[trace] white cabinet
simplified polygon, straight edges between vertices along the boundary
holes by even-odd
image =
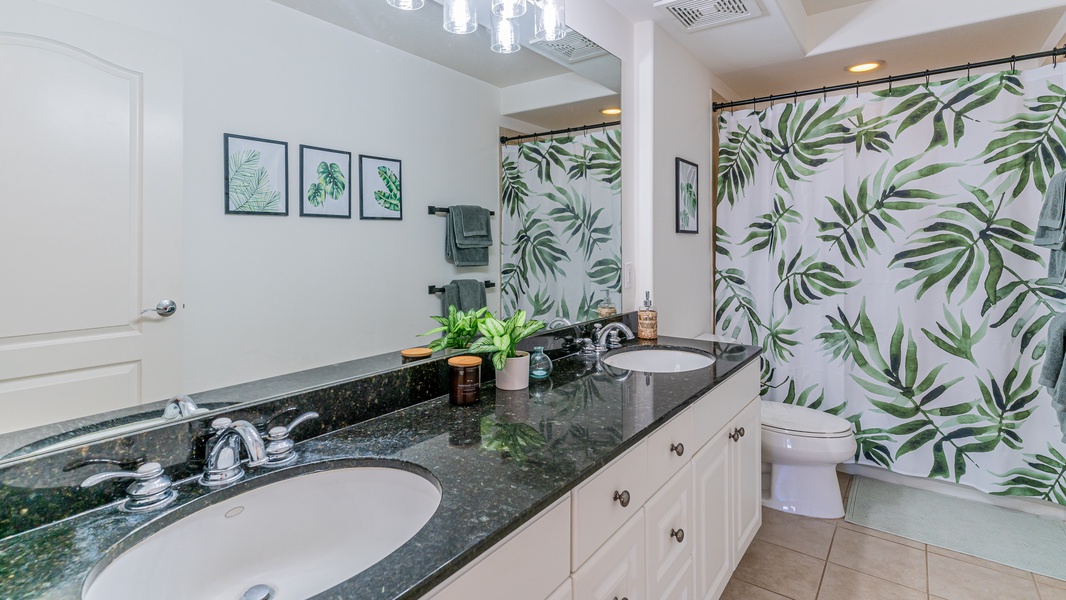
[[[693,438],[692,420],[693,410],[691,406],[648,437],[648,481],[650,489],[653,493],[660,488],[676,473],[691,460],[692,455],[698,448]]]
[[[728,435],[732,430],[721,429],[692,459],[693,466],[696,508],[695,513],[694,550],[697,597],[701,599],[715,599],[721,595],[733,571],[734,544],[731,535],[732,525],[732,487],[729,481],[731,475],[730,446],[732,442]]]
[[[694,575],[694,563],[691,558],[685,565],[683,569],[663,594],[658,600],[697,600],[696,586]]]
[[[645,542],[647,570],[647,597],[651,600],[657,600],[666,596],[667,591],[689,563],[692,555],[692,534],[694,529],[693,508],[693,480],[690,465],[686,463],[684,467],[651,498],[645,506],[646,537]]]
[[[761,401],[757,398],[740,413],[731,426],[734,432],[731,441],[731,476],[734,525],[732,536],[734,543],[732,569],[736,567],[761,525],[762,518],[761,477]]]
[[[565,582],[553,593],[545,600],[573,600],[574,596],[573,597],[572,578],[567,578]]]
[[[573,505],[572,519],[573,523],[572,570],[576,571],[603,543],[641,508],[649,497],[648,476],[647,443],[641,442],[572,491]]]
[[[523,528],[498,544],[491,550],[482,555],[481,560],[453,576],[426,597],[435,600],[469,600],[473,598],[506,598],[510,600],[542,600],[558,592],[557,588],[569,577],[570,523],[569,494],[541,513]]]
[[[572,576],[574,597],[583,600],[643,600],[645,589],[645,535],[644,512],[642,508],[637,508],[635,515],[628,521]]]

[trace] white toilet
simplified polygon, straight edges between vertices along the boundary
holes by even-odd
[[[804,407],[776,402],[761,401],[762,432],[762,458],[765,470],[769,466],[769,485],[763,496],[763,505],[781,511],[818,518],[838,518],[844,516],[844,509],[836,472],[836,465],[854,456],[856,445],[851,423],[840,417]]]

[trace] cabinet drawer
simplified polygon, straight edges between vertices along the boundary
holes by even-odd
[[[545,600],[573,600],[572,580],[569,578],[554,592]]]
[[[591,557],[573,576],[573,591],[575,599],[586,600],[610,600],[626,598],[630,600],[641,600],[645,594],[644,519],[643,510],[638,508],[634,516]]]
[[[760,388],[760,370],[759,361],[754,361],[733,375],[694,404],[692,424],[695,447],[692,450],[697,450],[707,443],[716,433],[724,427],[754,398],[758,397]]]
[[[576,571],[619,527],[639,511],[649,496],[647,477],[648,462],[647,457],[647,441],[645,440],[608,465],[572,492],[572,515],[573,529],[572,552],[572,570]],[[625,496],[627,492],[628,498],[627,506],[623,507],[621,500],[616,500],[616,495]]]
[[[698,600],[695,589],[694,566],[694,562],[690,559],[684,567],[682,571],[662,595],[657,598],[652,598],[649,600]]]
[[[695,531],[693,510],[694,506],[692,466],[686,465],[645,504],[646,542],[646,575],[648,586],[648,599],[663,597],[691,559]]]
[[[542,513],[523,529],[486,552],[483,559],[445,582],[427,597],[433,600],[468,600],[472,598],[506,598],[510,600],[542,600],[555,593],[561,582],[566,581],[569,575],[569,555],[570,513],[569,502],[564,499]]]
[[[691,459],[692,454],[698,449],[694,442],[692,430],[692,408],[689,408],[656,431],[647,439],[648,446],[649,488],[653,494],[660,488]]]

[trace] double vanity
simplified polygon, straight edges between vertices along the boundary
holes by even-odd
[[[662,337],[649,347],[635,340],[598,358],[557,350],[551,378],[514,393],[483,384],[479,403],[469,407],[450,406],[444,389],[434,398],[351,423],[337,421],[321,406],[299,406],[301,413],[315,409],[322,415],[261,432],[242,430],[240,415],[213,415],[203,425],[205,450],[179,466],[155,456],[176,482],[163,494],[155,484],[145,492],[158,504],[139,511],[137,501],[121,497],[127,482],[113,485],[111,503],[30,528],[9,522],[0,543],[0,598],[113,599],[131,598],[251,600],[413,598],[604,599],[717,598],[760,524],[759,381],[758,348]],[[432,373],[447,374],[443,358],[416,365]],[[234,449],[259,466],[232,464]],[[378,383],[395,387],[404,377],[391,373]],[[87,493],[88,488],[70,488],[63,493]],[[143,464],[144,482],[152,466]],[[34,493],[21,498],[32,506]]]

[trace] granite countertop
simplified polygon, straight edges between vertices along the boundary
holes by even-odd
[[[441,505],[425,527],[399,549],[360,574],[314,597],[321,600],[419,598],[563,495],[759,355],[757,347],[661,337],[655,345],[691,348],[717,358],[711,367],[680,373],[653,374],[601,368],[575,354],[558,360],[548,381],[533,382],[529,390],[510,392],[483,384],[480,402],[470,407],[452,407],[445,396],[359,423],[298,444],[299,458],[293,466],[276,470],[252,469],[242,482],[210,493],[193,482],[179,484],[176,504],[160,512],[136,515],[123,513],[110,505],[0,540],[0,597],[7,599],[78,599],[87,578],[106,562],[163,527],[199,509],[255,487],[304,473],[359,464],[394,466],[432,474],[442,488]],[[226,543],[222,538],[204,543]],[[296,513],[281,518],[299,518]]]

